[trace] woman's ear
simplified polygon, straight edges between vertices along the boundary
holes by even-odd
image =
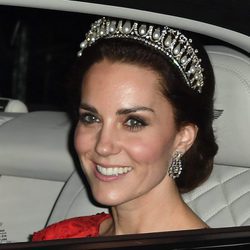
[[[198,127],[194,124],[190,123],[181,127],[181,128],[178,133],[176,138],[176,142],[175,151],[182,152],[183,154],[191,147],[195,140],[197,135],[198,129]]]

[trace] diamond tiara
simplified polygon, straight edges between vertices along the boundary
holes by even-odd
[[[197,55],[198,50],[192,47],[192,40],[183,35],[179,30],[175,30],[166,26],[160,28],[149,24],[145,24],[127,20],[111,20],[104,17],[92,23],[90,31],[86,35],[85,40],[80,45],[80,50],[77,57],[81,57],[83,50],[90,46],[101,38],[127,38],[137,40],[161,52],[178,68],[189,87],[196,90],[201,93],[204,82],[203,69],[200,64],[201,60]]]

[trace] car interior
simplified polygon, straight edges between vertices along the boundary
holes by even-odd
[[[0,100],[0,243],[28,242],[32,233],[63,219],[99,213],[109,209],[96,204],[89,193],[88,188],[72,146],[73,136],[73,129],[71,120],[66,111],[44,110],[30,110],[27,104],[20,100],[2,96]],[[202,28],[203,35],[212,36],[214,30],[216,40],[219,44],[205,44],[205,48],[211,61],[214,70],[216,83],[214,121],[214,129],[219,149],[214,161],[214,168],[211,175],[206,182],[191,192],[183,194],[183,198],[192,209],[196,213],[212,228],[218,228],[250,226],[250,142],[249,138],[250,116],[250,69],[249,48],[250,40],[249,36],[232,32],[222,28],[217,30],[205,23],[189,20],[185,28],[199,33]],[[143,11],[138,11],[142,20],[152,21],[156,19],[162,23],[174,23],[177,27],[183,25],[183,20],[178,17],[157,14],[147,17]],[[134,13],[127,10],[124,15],[124,9],[117,8],[117,16],[130,16]],[[94,3],[91,10],[82,9],[82,12],[88,12],[99,15],[99,10]],[[112,6],[106,10],[102,8],[102,13],[112,15]],[[81,8],[87,6],[81,4]]]

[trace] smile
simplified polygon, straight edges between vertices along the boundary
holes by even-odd
[[[128,173],[129,172],[132,170],[132,167],[118,167],[110,168],[112,167],[106,168],[99,165],[97,165],[97,171],[103,175],[106,176],[116,176]]]

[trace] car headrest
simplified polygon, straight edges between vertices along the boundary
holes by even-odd
[[[206,48],[212,63],[215,73],[216,86],[215,97],[215,109],[221,114],[214,122],[214,127],[219,149],[215,159],[215,164],[246,167],[250,167],[250,142],[249,138],[250,118],[250,62],[249,57],[234,50],[220,46],[207,46]]]
[[[19,176],[60,181],[66,181],[74,169],[74,163],[69,152],[68,142],[71,125],[70,121],[66,114],[62,112],[39,111],[22,114],[20,114],[4,123],[0,127],[0,164],[1,174],[6,175]],[[6,113],[1,113],[2,117]]]
[[[2,98],[0,96],[0,112],[2,111],[6,112],[23,113],[27,113],[28,111],[27,106],[21,101],[16,99]]]

